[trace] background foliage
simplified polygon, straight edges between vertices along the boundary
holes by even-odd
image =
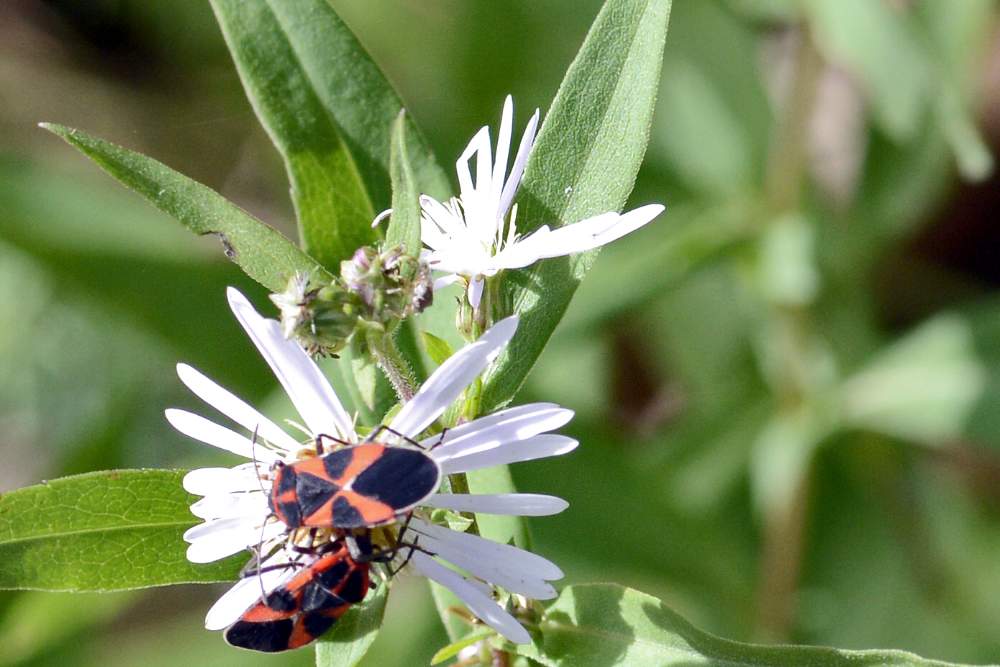
[[[996,6],[986,0],[888,2],[813,0],[674,0],[651,143],[630,204],[665,201],[665,217],[603,251],[517,401],[554,400],[578,411],[569,431],[584,443],[571,457],[516,466],[512,472],[519,489],[564,495],[571,510],[534,523],[533,546],[562,565],[569,583],[613,580],[657,596],[700,628],[734,639],[903,649],[953,661],[982,662],[1000,659],[1000,496],[1000,303],[993,291],[1000,278],[993,210],[999,194],[987,146],[1000,143]],[[337,162],[336,136],[322,155],[273,148],[250,108],[210,6],[195,0],[168,3],[15,0],[0,4],[0,430],[2,491],[71,473],[119,467],[184,467],[225,462],[165,426],[163,406],[195,407],[174,376],[173,363],[184,359],[247,398],[284,407],[265,368],[224,307],[223,286],[234,283],[264,305],[263,293],[220,253],[218,238],[197,239],[34,126],[41,119],[76,127],[149,155],[207,185],[294,238],[294,214],[331,205],[304,189],[289,194],[285,168],[308,184]],[[545,110],[600,6],[598,1],[512,2],[334,0],[333,4],[388,74],[443,165],[449,165],[476,128],[497,118],[504,93],[515,95],[519,129],[536,105]],[[0,596],[0,664],[253,664],[264,659],[233,651],[200,624],[217,588],[189,586],[100,596],[15,592]],[[425,663],[446,640],[422,583],[404,581],[390,600],[387,625],[365,664]],[[696,644],[706,640],[666,612],[659,618]],[[314,654],[305,650],[268,663],[311,664]],[[573,595],[566,593],[549,614],[572,613]],[[385,192],[358,203],[360,211],[385,205]],[[741,657],[708,640],[719,661]],[[262,65],[250,52],[240,69]],[[558,664],[558,646],[541,658]]]

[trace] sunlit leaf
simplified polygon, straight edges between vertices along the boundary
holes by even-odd
[[[520,189],[518,222],[528,231],[544,224],[559,226],[622,207],[631,189],[646,148],[657,90],[670,6],[670,0],[608,0],[596,19],[584,43],[566,75],[542,125]],[[522,317],[518,333],[492,371],[484,389],[483,408],[488,410],[509,402],[520,387],[565,310],[580,280],[597,256],[595,250],[570,259],[551,259],[509,277],[507,287],[514,311]]]
[[[185,558],[186,546],[181,534],[199,521],[188,510],[194,498],[181,487],[184,471],[156,470],[121,470],[68,477],[13,491],[0,498],[0,588],[63,591],[112,591],[182,583],[203,583],[235,580],[245,557],[239,555],[213,564],[195,565]]]

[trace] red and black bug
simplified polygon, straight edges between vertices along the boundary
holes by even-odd
[[[320,527],[342,529],[373,527],[393,522],[433,493],[440,483],[441,470],[436,461],[425,452],[415,448],[389,445],[374,440],[387,427],[380,427],[363,443],[345,446],[328,453],[322,453],[322,439],[333,439],[322,435],[317,438],[318,456],[289,464],[277,463],[272,471],[272,487],[269,498],[269,506],[274,515],[291,529],[303,527]]]
[[[318,558],[309,564],[289,563],[282,566],[304,568],[288,581],[268,594],[244,612],[240,618],[225,631],[225,639],[231,645],[263,652],[278,652],[301,647],[313,641],[327,631],[351,606],[364,600],[370,587],[370,560],[354,560],[344,541],[335,541],[318,552]],[[258,576],[259,570],[246,576]]]

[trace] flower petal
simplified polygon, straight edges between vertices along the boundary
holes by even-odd
[[[297,343],[284,337],[278,322],[260,316],[245,297],[234,288],[229,288],[227,292],[232,310],[269,365],[309,429],[316,435],[323,433],[351,440],[354,434],[351,420],[320,370]]]
[[[412,519],[408,530],[423,536],[416,542],[420,546],[426,546],[425,539],[433,540],[435,548],[429,549],[443,559],[459,564],[457,558],[470,557],[479,562],[479,567],[491,567],[517,572],[524,576],[544,580],[560,580],[564,575],[560,568],[550,561],[538,555],[511,545],[503,544],[468,533],[459,532],[418,519]],[[467,568],[471,574],[478,576],[477,572],[471,568]]]
[[[531,637],[512,615],[503,610],[493,599],[456,572],[445,567],[426,554],[417,552],[412,555],[411,564],[419,573],[449,589],[469,607],[470,611],[505,637],[514,643],[525,644],[531,643]]]
[[[498,207],[499,217],[504,217],[507,213],[519,187],[525,166],[532,149],[539,119],[539,110],[536,109],[523,134],[510,174],[505,183]]]
[[[541,258],[555,257],[590,250],[614,241],[643,226],[658,216],[664,209],[663,205],[655,204],[640,207],[625,214],[606,213],[552,230],[545,239],[546,248],[541,252]]]
[[[278,536],[288,529],[280,522],[270,523],[262,527],[263,516],[260,520],[254,521],[246,518],[220,519],[197,525],[185,532],[184,539],[190,542],[187,552],[187,559],[194,563],[208,563],[234,554]]]
[[[559,428],[567,423],[573,418],[574,412],[553,403],[533,403],[506,409],[471,421],[446,431],[443,436],[435,436],[425,439],[421,444],[431,448],[430,455],[434,458],[444,460],[460,454],[467,454],[504,443],[524,439]],[[436,445],[443,437],[443,445]]]
[[[260,491],[262,486],[267,484],[258,478],[251,468],[236,467],[238,468],[201,468],[192,470],[185,475],[182,484],[184,489],[190,493],[204,496],[230,492],[253,491]]]
[[[262,438],[288,452],[296,451],[302,446],[277,425],[254,408],[192,367],[185,364],[177,364],[177,373],[182,382],[197,396],[246,429],[251,432],[257,431]]]
[[[300,568],[290,567],[286,569],[271,570],[247,577],[239,581],[220,597],[207,613],[204,626],[209,630],[221,630],[236,622],[247,609],[294,575]],[[290,561],[286,552],[282,551],[263,562],[264,567],[275,565]]]
[[[421,503],[422,505],[462,512],[470,512],[503,515],[526,516],[546,516],[560,513],[568,507],[568,502],[555,496],[538,494],[517,493],[513,494],[436,494]]]
[[[446,459],[435,457],[441,467],[443,474],[450,474],[498,465],[503,465],[568,453],[577,447],[579,441],[562,435],[542,434],[528,439],[505,443],[498,443],[490,447],[456,455]]]
[[[273,450],[263,446],[254,446],[251,440],[225,427],[219,425],[201,416],[179,409],[167,409],[164,413],[167,420],[176,430],[190,437],[205,443],[233,453],[248,459],[255,459],[268,463],[278,460],[280,456]]]
[[[213,493],[204,497],[191,505],[190,510],[195,516],[207,520],[231,517],[266,516],[269,512],[266,495],[258,491],[252,492],[224,493]]]
[[[467,291],[467,297],[469,302],[473,309],[477,309],[480,303],[484,287],[484,279],[478,276],[471,279]]]
[[[411,437],[415,437],[440,415],[461,393],[495,358],[515,333],[519,321],[515,315],[498,322],[478,340],[464,347],[449,358],[432,374],[413,398],[405,404],[389,425],[392,429]]]

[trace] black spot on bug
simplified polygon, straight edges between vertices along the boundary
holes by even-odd
[[[343,497],[339,497],[334,501],[333,508],[333,524],[340,527],[348,528],[365,526],[364,520],[360,513]]]

